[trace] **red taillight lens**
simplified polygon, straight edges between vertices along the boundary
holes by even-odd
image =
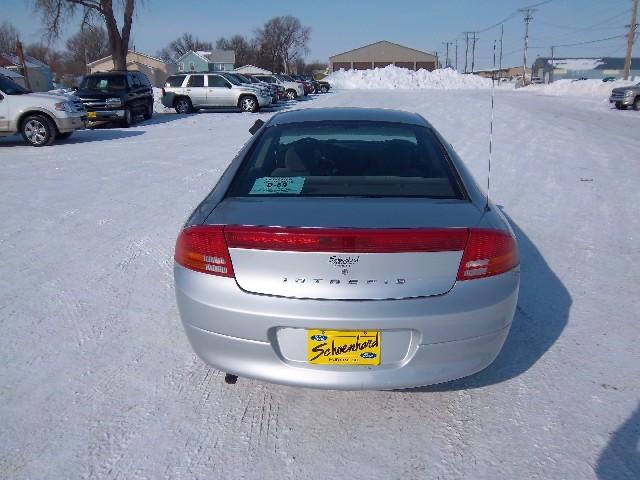
[[[464,228],[442,229],[356,229],[288,228],[227,226],[224,230],[226,240],[229,248],[306,252],[365,253],[435,252],[446,251],[462,251],[467,242],[468,230]]]
[[[175,261],[179,264],[186,268],[200,272],[219,276],[230,277],[234,277],[231,261],[223,232],[223,226],[192,226],[183,230],[177,240],[175,251]]]
[[[457,277],[458,281],[487,277],[503,273],[515,267],[519,264],[517,245],[514,238],[507,232],[498,230],[480,229],[469,229],[469,237],[459,269]]]

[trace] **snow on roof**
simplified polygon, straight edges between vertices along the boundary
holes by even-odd
[[[237,68],[232,71],[236,73],[257,74],[272,74],[272,72],[268,70],[249,64],[250,65],[245,65]]]
[[[548,60],[548,63],[553,65],[554,67],[561,68],[567,70],[583,71],[588,70],[592,70],[605,63],[602,59],[590,58],[577,58],[573,59],[560,59]]]

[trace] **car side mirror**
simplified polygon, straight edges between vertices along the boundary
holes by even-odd
[[[231,84],[227,84],[227,88],[231,89],[232,87],[232,85]]]
[[[252,127],[248,131],[252,134],[250,135],[255,135],[255,134],[265,123],[263,120],[260,119],[256,120]]]
[[[79,87],[77,86],[73,86],[72,89],[72,91],[78,91],[79,89]]]

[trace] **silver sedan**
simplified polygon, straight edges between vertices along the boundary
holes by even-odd
[[[197,207],[179,235],[176,246],[174,275],[178,307],[186,333],[196,353],[207,363],[232,375],[249,377],[288,385],[332,389],[389,389],[421,386],[455,379],[478,372],[493,362],[507,337],[517,302],[520,272],[516,239],[505,217],[480,190],[453,149],[425,119],[416,114],[390,110],[341,108],[298,110],[277,114],[261,127],[239,153],[209,195]]]

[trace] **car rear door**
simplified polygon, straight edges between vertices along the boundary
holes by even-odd
[[[186,89],[186,93],[190,98],[193,106],[197,108],[207,105],[207,88],[205,85],[205,75],[199,74],[191,74],[187,82]]]
[[[224,107],[235,106],[235,96],[230,83],[226,79],[219,75],[208,75],[207,102],[209,106],[217,106]]]

